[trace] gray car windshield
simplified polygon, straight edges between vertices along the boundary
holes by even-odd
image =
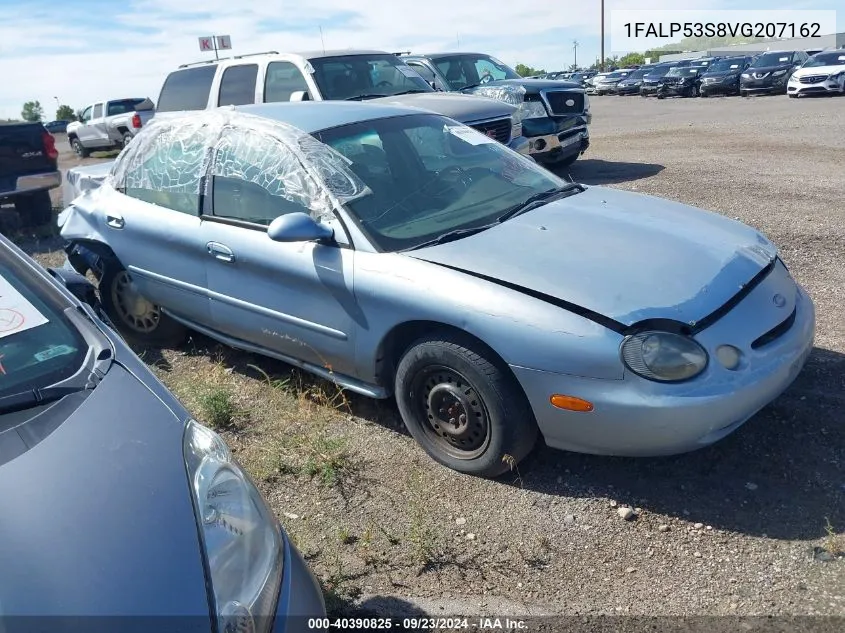
[[[411,248],[456,230],[475,229],[496,223],[501,216],[536,195],[555,190],[568,184],[530,160],[516,153],[483,134],[439,115],[420,114],[379,119],[333,128],[314,135],[349,159],[351,169],[372,190],[370,194],[346,204],[361,229],[375,246],[384,252]]]
[[[509,79],[521,79],[520,75],[514,70],[502,62],[487,55],[460,54],[437,57],[432,59],[437,69],[447,82],[451,90],[460,90],[473,86],[481,85],[493,81]]]
[[[742,69],[745,63],[744,59],[737,60],[735,59],[724,59],[726,60],[721,60],[709,66],[709,72],[716,73],[722,72],[737,71],[737,72]]]
[[[313,76],[325,100],[348,100],[365,99],[406,94],[410,92],[434,92],[433,88],[409,66],[393,54],[353,55],[315,58],[308,60],[314,70]]]
[[[833,66],[845,65],[845,50],[828,53],[820,53],[808,59],[803,65],[804,68],[812,67]]]
[[[757,68],[761,68],[773,66],[787,65],[793,62],[793,53],[775,53],[766,53],[762,55],[754,62],[753,67]]]
[[[0,398],[24,391],[43,388],[70,377],[81,367],[88,345],[74,325],[65,316],[64,309],[72,305],[25,265],[6,248],[0,247]]]

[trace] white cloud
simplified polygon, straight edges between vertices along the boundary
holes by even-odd
[[[269,50],[288,51],[320,49],[321,41],[317,26],[307,32],[283,30],[286,15],[294,25],[310,21],[321,22],[326,48],[373,48],[387,50],[439,51],[458,48],[469,50],[479,47],[513,65],[520,62],[539,67],[560,68],[572,62],[571,38],[582,40],[578,59],[593,60],[598,54],[599,15],[599,0],[564,4],[547,0],[360,0],[355,5],[342,0],[282,0],[245,3],[229,0],[132,0],[115,5],[124,8],[117,17],[87,13],[84,3],[72,3],[73,10],[51,13],[40,19],[22,16],[23,12],[0,12],[3,35],[0,45],[0,75],[4,84],[0,100],[0,117],[17,117],[24,102],[38,98],[50,119],[56,104],[54,97],[76,109],[100,99],[128,96],[148,96],[156,100],[166,75],[181,63],[197,61],[210,55],[199,52],[197,37],[215,34],[231,35],[234,54]],[[638,8],[680,8],[696,0],[647,0],[638,2]],[[361,15],[354,27],[331,25],[331,16],[351,12]],[[566,28],[568,36],[560,42],[549,41],[549,31]],[[38,47],[54,41],[62,52],[38,52]],[[607,0],[606,11],[630,5],[622,0]],[[282,24],[278,32],[259,32],[261,25]],[[151,34],[139,34],[126,29],[132,26],[153,29]],[[191,14],[212,14],[214,19],[192,20]]]

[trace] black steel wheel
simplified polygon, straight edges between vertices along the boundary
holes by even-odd
[[[496,360],[493,354],[475,341],[460,335],[446,332],[423,337],[410,346],[402,356],[395,374],[395,391],[397,404],[407,429],[432,458],[445,466],[464,473],[487,477],[495,477],[509,470],[529,453],[536,443],[539,432],[527,399],[508,368]]]

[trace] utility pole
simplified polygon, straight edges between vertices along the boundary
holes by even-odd
[[[577,40],[573,40],[574,62],[574,70],[577,70],[578,66],[577,65],[577,49],[579,45],[578,41]]]
[[[605,69],[605,13],[604,0],[601,0],[601,53],[599,69],[603,72]]]

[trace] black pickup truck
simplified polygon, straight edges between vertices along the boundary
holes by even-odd
[[[398,53],[401,58],[437,90],[461,92],[499,99],[519,108],[517,115],[521,121],[522,135],[528,139],[530,155],[538,162],[559,167],[573,163],[589,146],[588,126],[591,121],[589,100],[581,84],[558,80],[524,78],[498,59],[486,54],[461,52],[457,53],[420,54]]]
[[[36,123],[0,123],[0,204],[13,203],[23,226],[37,226],[51,222],[52,216],[52,206],[49,191],[59,186],[62,179],[58,166],[58,152],[55,145],[55,139],[45,128],[41,122]]]

